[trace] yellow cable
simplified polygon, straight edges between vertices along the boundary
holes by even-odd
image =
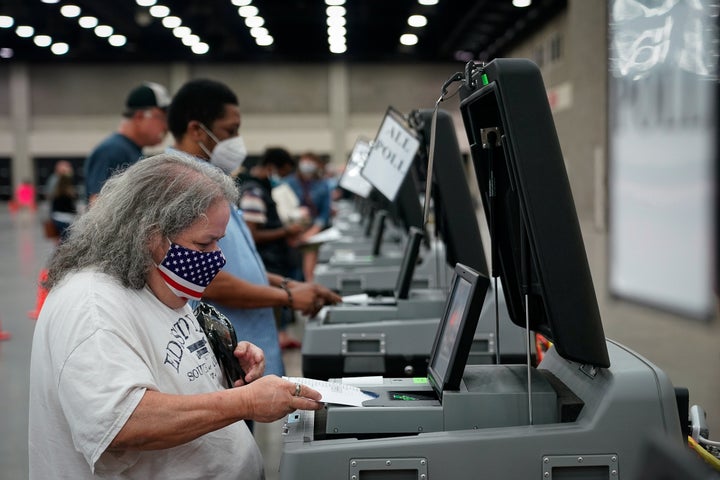
[[[688,439],[688,444],[703,460],[709,464],[716,470],[720,471],[720,460],[709,452],[703,447],[696,442],[693,438],[689,436]]]

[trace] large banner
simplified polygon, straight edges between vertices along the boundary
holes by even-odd
[[[717,124],[717,5],[709,0],[614,0],[610,2],[609,147],[609,286],[612,294],[697,318],[709,318],[714,312],[713,267],[715,259],[713,219]]]

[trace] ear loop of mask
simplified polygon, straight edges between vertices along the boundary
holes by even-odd
[[[170,237],[165,236],[165,239],[168,241],[169,245],[168,244],[168,249],[163,256],[163,258],[160,263],[160,264],[156,263],[153,258],[153,263],[156,268],[158,268],[165,259],[172,246],[172,241],[168,238]]]
[[[219,139],[201,122],[197,122],[202,130],[214,141],[216,145],[220,143]],[[211,155],[211,151],[201,142],[197,142],[202,151],[206,154],[209,160]]]

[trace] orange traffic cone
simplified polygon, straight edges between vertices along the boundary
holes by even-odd
[[[48,275],[47,269],[41,269],[39,275],[37,291],[36,298],[36,306],[34,310],[28,311],[27,315],[30,319],[37,320],[41,309],[48,294],[47,289],[43,285]]]
[[[0,341],[7,340],[9,340],[11,337],[11,333],[8,331],[4,331],[2,327],[2,321],[0,318]]]

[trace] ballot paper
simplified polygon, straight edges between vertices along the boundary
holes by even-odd
[[[302,245],[314,245],[337,241],[341,239],[342,237],[340,230],[334,227],[331,227],[312,236],[305,241]]]
[[[300,377],[282,377],[291,382],[305,385],[321,393],[322,397],[320,401],[326,403],[354,406],[361,406],[364,401],[377,398],[377,395],[364,391],[357,387],[352,385],[325,381]]]

